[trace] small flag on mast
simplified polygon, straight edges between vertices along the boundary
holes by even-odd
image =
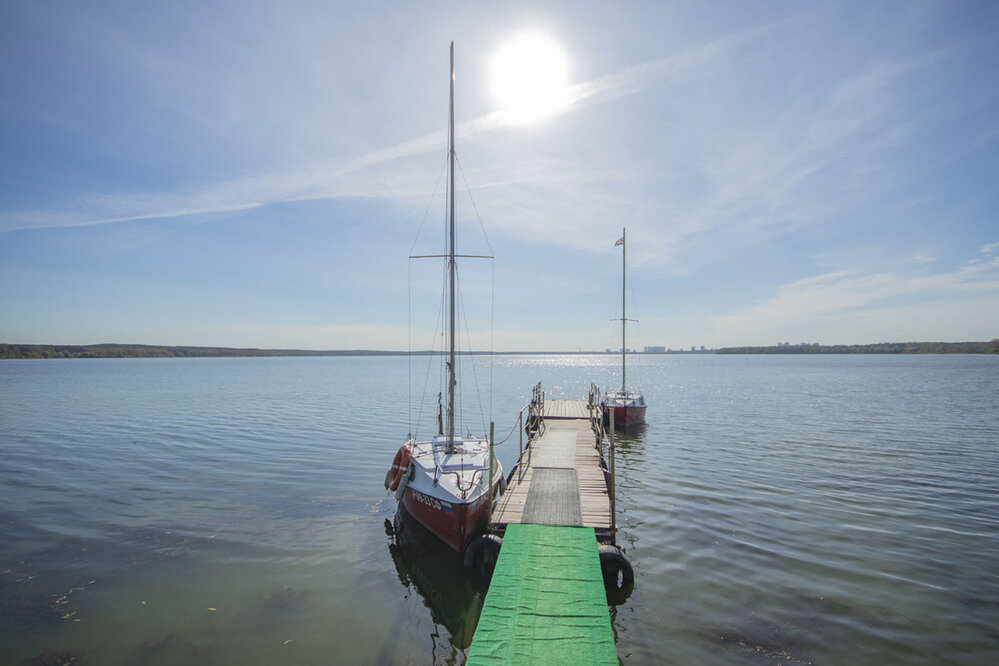
[[[624,244],[625,240],[626,239],[622,236],[619,240],[616,241],[615,246],[622,245]]]

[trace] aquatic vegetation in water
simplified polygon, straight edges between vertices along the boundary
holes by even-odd
[[[206,659],[218,653],[218,648],[213,644],[196,643],[178,636],[176,632],[172,632],[157,640],[147,640],[142,642],[133,653],[133,662],[139,664],[176,663],[201,663]]]
[[[86,601],[92,588],[104,581],[152,567],[162,567],[164,563],[190,555],[191,539],[163,529],[140,528],[123,533],[116,539],[99,539],[65,538],[47,547],[22,555],[19,563],[0,571],[0,625],[15,630],[28,627],[37,628],[42,625],[56,625],[61,622],[80,622],[85,614]]]
[[[308,590],[295,590],[283,584],[281,589],[272,593],[264,599],[258,610],[258,614],[271,619],[301,614],[306,610]]]
[[[34,657],[19,662],[19,666],[71,666],[77,664],[82,664],[82,654],[75,651],[64,651],[60,652],[46,651]]]
[[[761,663],[788,664],[797,665],[810,665],[814,663],[808,655],[799,646],[783,644],[783,638],[775,633],[771,633],[770,640],[756,637],[733,635],[719,637],[719,643],[729,651],[754,658]]]
[[[82,597],[97,580],[81,578],[79,574],[46,571],[35,567],[25,560],[12,567],[0,572],[0,625],[16,628],[36,626],[40,624],[53,624],[62,621],[79,621],[79,603]]]
[[[800,594],[785,588],[780,595],[796,611],[780,619],[751,611],[738,626],[718,628],[708,633],[717,636],[717,642],[711,649],[751,656],[763,663],[814,664],[812,653],[817,648],[838,641],[837,632],[850,625],[861,625],[876,629],[888,628],[901,619],[886,611],[874,610],[844,603],[826,596],[815,596]],[[842,640],[849,640],[845,635]]]

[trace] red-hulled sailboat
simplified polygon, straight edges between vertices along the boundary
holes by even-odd
[[[626,277],[625,261],[626,255],[626,230],[622,229],[622,237],[614,244],[622,246],[622,316],[621,320],[622,336],[621,346],[622,358],[622,381],[620,390],[606,393],[602,401],[603,412],[605,421],[609,421],[611,411],[613,411],[614,423],[616,428],[625,428],[645,423],[646,403],[642,392],[628,392],[626,386],[626,352],[625,329],[627,320],[625,291]]]
[[[441,256],[447,259],[447,283],[449,323],[449,347],[447,367],[447,396],[446,413],[439,414],[439,433],[430,440],[419,441],[412,436],[399,450],[385,480],[386,488],[396,492],[396,497],[411,515],[449,546],[459,552],[486,527],[488,504],[505,489],[502,466],[492,453],[489,438],[463,437],[455,434],[456,352],[456,329],[455,258],[455,234],[454,178],[455,174],[454,127],[454,50],[452,42],[450,53],[451,73],[448,136],[449,197],[448,206],[448,253]]]

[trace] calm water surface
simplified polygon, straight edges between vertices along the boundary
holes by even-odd
[[[483,594],[459,572],[459,561],[415,527],[395,520],[396,503],[381,487],[385,471],[408,431],[430,432],[437,391],[423,404],[410,398],[410,383],[419,397],[428,374],[425,358],[308,358],[0,361],[0,662],[102,664],[411,664],[464,662]],[[619,440],[619,537],[636,567],[636,588],[627,602],[610,608],[621,661],[638,664],[999,664],[999,356],[713,356],[634,357],[629,373],[649,401],[647,427]],[[606,388],[615,385],[615,357],[520,356],[478,361],[462,371],[466,385],[475,377],[487,392],[463,397],[464,429],[483,433],[492,415],[499,440],[509,433],[533,383],[541,380],[550,397],[584,397],[591,378]],[[517,432],[497,452],[508,470],[517,456]]]

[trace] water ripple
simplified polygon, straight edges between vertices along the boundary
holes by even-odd
[[[407,433],[434,426],[409,422],[406,358],[190,359],[0,363],[0,481],[0,554],[7,570],[0,583],[0,640],[2,661],[17,663],[50,649],[86,653],[94,663],[184,663],[197,653],[222,662],[279,663],[288,640],[331,663],[416,663],[464,659],[466,595],[416,561],[406,561],[384,524],[395,516],[396,502],[381,487],[385,469]],[[999,649],[999,488],[999,362],[983,357],[725,357],[720,356],[636,356],[630,376],[644,388],[649,407],[647,428],[617,439],[619,538],[634,562],[638,584],[626,604],[611,608],[619,653],[626,662],[691,664],[994,663]],[[618,361],[610,356],[531,356],[494,359],[493,415],[498,433],[510,430],[535,381],[570,398],[584,395],[591,379],[613,386]],[[508,470],[517,456],[517,434],[496,452]],[[58,599],[66,599],[75,615],[63,618]]]

